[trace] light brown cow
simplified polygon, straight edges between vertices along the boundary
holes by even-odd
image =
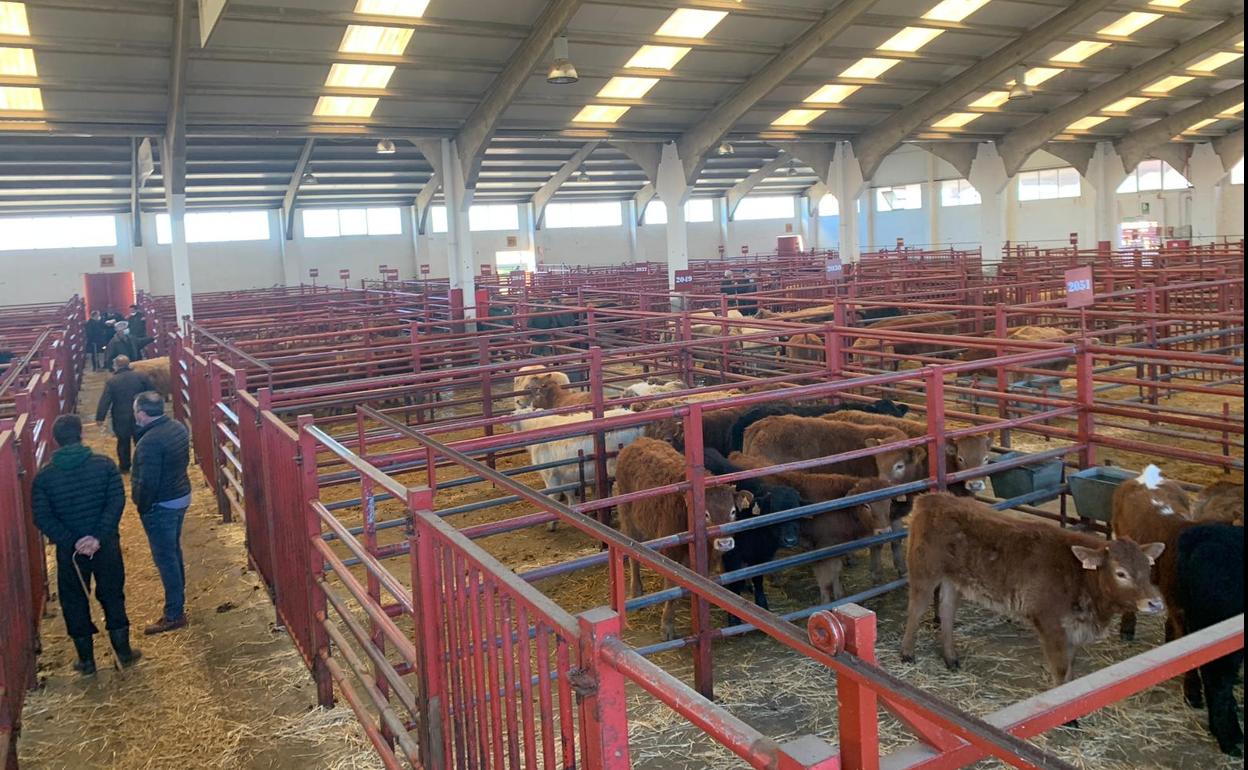
[[[987,464],[995,433],[990,432],[955,438],[946,442],[946,468],[950,473],[981,468]],[[823,415],[821,419],[871,426],[894,427],[913,439],[929,435],[926,423],[914,420],[852,410],[844,410]],[[986,490],[986,483],[981,477],[950,486],[955,494],[977,494]]]
[[[537,410],[546,410],[579,405],[589,405],[593,399],[593,394],[583,391],[571,390],[569,385],[560,384],[557,380],[547,377],[541,377],[532,381],[527,385],[528,401],[531,408]]]
[[[514,393],[514,408],[519,409],[529,408],[530,404],[530,396],[529,387],[546,379],[552,380],[562,386],[570,385],[570,378],[566,373],[549,369],[541,364],[536,365],[530,365],[520,368],[513,380],[512,389]]]
[[[171,397],[172,389],[172,381],[170,367],[170,359],[166,357],[158,357],[131,362],[130,369],[145,375],[152,384],[154,390],[167,400]]]
[[[1058,341],[1069,337],[1074,333],[1059,328],[1039,326],[1022,326],[1008,329],[1005,339],[1009,341]],[[1060,358],[1055,360],[1026,365],[1030,368],[1063,373],[1074,360],[1070,358]],[[960,355],[962,361],[974,361],[997,357],[997,351],[992,348],[969,348]],[[972,374],[990,377],[996,377],[996,368],[973,369]],[[1093,338],[1090,342],[1097,345],[1100,341]],[[1005,351],[1009,353],[1018,351]]]
[[[862,328],[873,330],[893,330],[934,335],[953,335],[958,333],[957,317],[951,313],[939,312],[925,313],[884,318],[866,325]],[[859,337],[853,344],[853,349],[860,352],[906,355],[924,355],[941,352],[948,346],[928,342],[912,341],[897,341],[868,337]]]
[[[621,495],[682,482],[686,479],[685,457],[663,441],[641,436],[620,451],[616,464],[616,488]],[[619,505],[620,530],[640,542],[687,532],[690,526],[685,493],[670,493]],[[753,504],[752,496],[745,492],[738,493],[730,486],[707,487],[705,495],[706,509],[703,513],[711,527],[734,521],[736,509],[748,510]],[[664,603],[661,626],[663,638],[668,641],[675,638],[674,619],[675,601]],[[714,539],[710,562],[717,569],[721,554],[736,546],[732,537]],[[633,596],[641,596],[643,592],[639,562],[631,560],[631,590]],[[668,555],[688,567],[689,548],[682,545],[668,550]]]
[[[1214,521],[1244,526],[1245,488],[1242,482],[1221,481],[1206,487],[1198,494],[1193,510],[1194,518],[1207,522]]]
[[[745,431],[742,450],[746,454],[764,458],[776,464],[819,458],[904,440],[908,437],[898,429],[882,426],[862,426],[851,423],[837,423],[819,418],[780,415],[765,418],[749,426]],[[877,476],[894,484],[918,480],[926,475],[926,449],[921,446],[897,450],[891,450],[869,457],[819,466],[819,471],[843,473],[863,477]]]
[[[919,497],[911,515],[908,555],[910,577],[908,615],[901,647],[902,660],[912,662],[920,619],[931,604],[934,591],[939,587],[942,652],[946,665],[953,670],[961,665],[954,646],[953,626],[960,597],[1031,625],[1038,634],[1054,686],[1069,682],[1073,675],[1073,660],[1079,648],[1106,635],[1115,616],[1128,612],[1157,613],[1164,607],[1160,593],[1150,578],[1151,566],[1166,548],[1162,542],[1139,545],[1128,539],[1108,541],[1096,536],[1062,529],[1040,521],[1027,521],[1002,513],[972,499],[937,492]]]

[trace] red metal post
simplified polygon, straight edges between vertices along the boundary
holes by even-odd
[[[845,770],[876,770],[880,767],[879,747],[878,699],[874,690],[844,677],[837,680],[838,714],[841,768]],[[874,613],[858,605],[848,604],[833,611],[845,634],[845,651],[856,656],[866,663],[875,664],[876,618]]]
[[[686,459],[686,477],[691,485],[686,497],[690,531],[692,538],[689,544],[691,567],[698,575],[707,576],[710,570],[706,528],[706,501],[702,414],[702,407],[694,402],[685,418],[683,427]],[[700,595],[693,593],[690,598],[693,633],[697,639],[694,649],[694,687],[706,698],[713,699],[713,672],[710,606]]]
[[[925,376],[926,382],[926,397],[928,432],[930,437],[929,450],[929,474],[938,489],[943,491],[946,487],[946,474],[947,464],[946,455],[944,377],[944,367],[930,367]]]
[[[1077,400],[1079,408],[1077,422],[1077,434],[1080,447],[1080,468],[1088,468],[1094,465],[1096,461],[1094,443],[1095,424],[1094,419],[1095,396],[1094,385],[1094,356],[1087,348],[1087,343],[1081,340],[1076,355]]]
[[[580,667],[572,684],[577,688],[582,731],[582,752],[587,770],[628,770],[631,766],[629,751],[628,706],[624,676],[602,658],[602,643],[609,637],[619,638],[622,628],[622,620],[619,614],[606,608],[597,608],[578,615],[580,634]]]
[[[327,616],[326,599],[318,584],[324,579],[324,560],[313,543],[322,536],[320,518],[310,503],[319,498],[317,475],[316,441],[308,430],[314,422],[310,415],[300,415],[298,419],[300,486],[298,505],[305,527],[304,549],[306,554],[308,572],[305,584],[307,615],[305,619],[311,626],[306,631],[313,663],[312,674],[317,687],[318,705],[329,709],[334,703],[333,678],[324,661],[329,649],[328,636],[322,624]]]

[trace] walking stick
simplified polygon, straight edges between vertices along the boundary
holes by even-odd
[[[86,597],[89,613],[90,607],[91,595],[78,563],[77,558],[79,554],[75,552],[72,557],[73,564],[77,577]],[[108,647],[116,670],[120,672],[124,667],[117,652],[112,645],[110,640]]]

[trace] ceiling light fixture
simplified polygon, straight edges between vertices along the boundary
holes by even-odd
[[[716,151],[718,156],[731,156],[735,154],[735,149],[731,143],[724,141],[726,142],[721,142]]]
[[[586,170],[582,168],[577,176],[576,181],[580,183],[587,183],[591,181],[591,176]]]
[[[301,176],[301,185],[315,185],[319,184],[319,180],[312,172],[308,171]]]
[[[377,142],[376,149],[376,153],[380,155],[389,155],[396,154],[397,149],[393,141],[389,139],[383,138]]]
[[[794,177],[798,175],[798,171],[793,161],[790,161],[786,171],[786,176],[790,177]]]
[[[547,82],[552,84],[561,85],[576,83],[579,79],[578,73],[570,61],[569,54],[568,40],[566,36],[560,36],[554,39],[553,48],[553,63],[547,77]]]
[[[1028,83],[1026,77],[1027,71],[1025,67],[1020,66],[1016,70],[1016,74],[1014,84],[1009,90],[1008,101],[1017,101],[1029,99],[1034,95],[1032,88]]]

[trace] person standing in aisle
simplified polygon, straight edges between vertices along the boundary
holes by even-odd
[[[134,418],[138,426],[138,440],[131,482],[132,496],[148,539],[153,559],[161,578],[165,595],[164,611],[161,618],[145,628],[144,634],[157,634],[185,627],[185,570],[181,544],[182,526],[191,501],[191,487],[187,470],[189,463],[189,433],[185,427],[164,414],[164,398],[156,391],[147,391],[134,398]]]
[[[105,418],[111,414],[113,431],[116,438],[117,459],[122,474],[130,473],[132,446],[135,440],[136,426],[133,409],[134,399],[143,392],[153,390],[153,385],[147,376],[130,368],[129,356],[119,355],[113,361],[114,374],[106,383],[97,406],[95,420],[102,428]]]
[[[124,604],[125,571],[118,527],[125,504],[125,488],[115,463],[82,444],[82,421],[77,415],[61,415],[52,426],[53,437],[59,447],[35,477],[31,491],[34,524],[56,547],[58,593],[67,630],[74,644],[78,659],[73,667],[85,676],[96,673],[93,639],[98,629],[91,620],[90,600],[83,588],[94,580],[96,597],[103,608],[110,641],[122,665],[128,665],[142,657],[140,651],[130,647],[128,615]]]
[[[86,325],[85,334],[93,372],[102,369],[101,362],[102,354],[105,346],[112,335],[112,330],[104,320],[100,311],[93,311]]]

